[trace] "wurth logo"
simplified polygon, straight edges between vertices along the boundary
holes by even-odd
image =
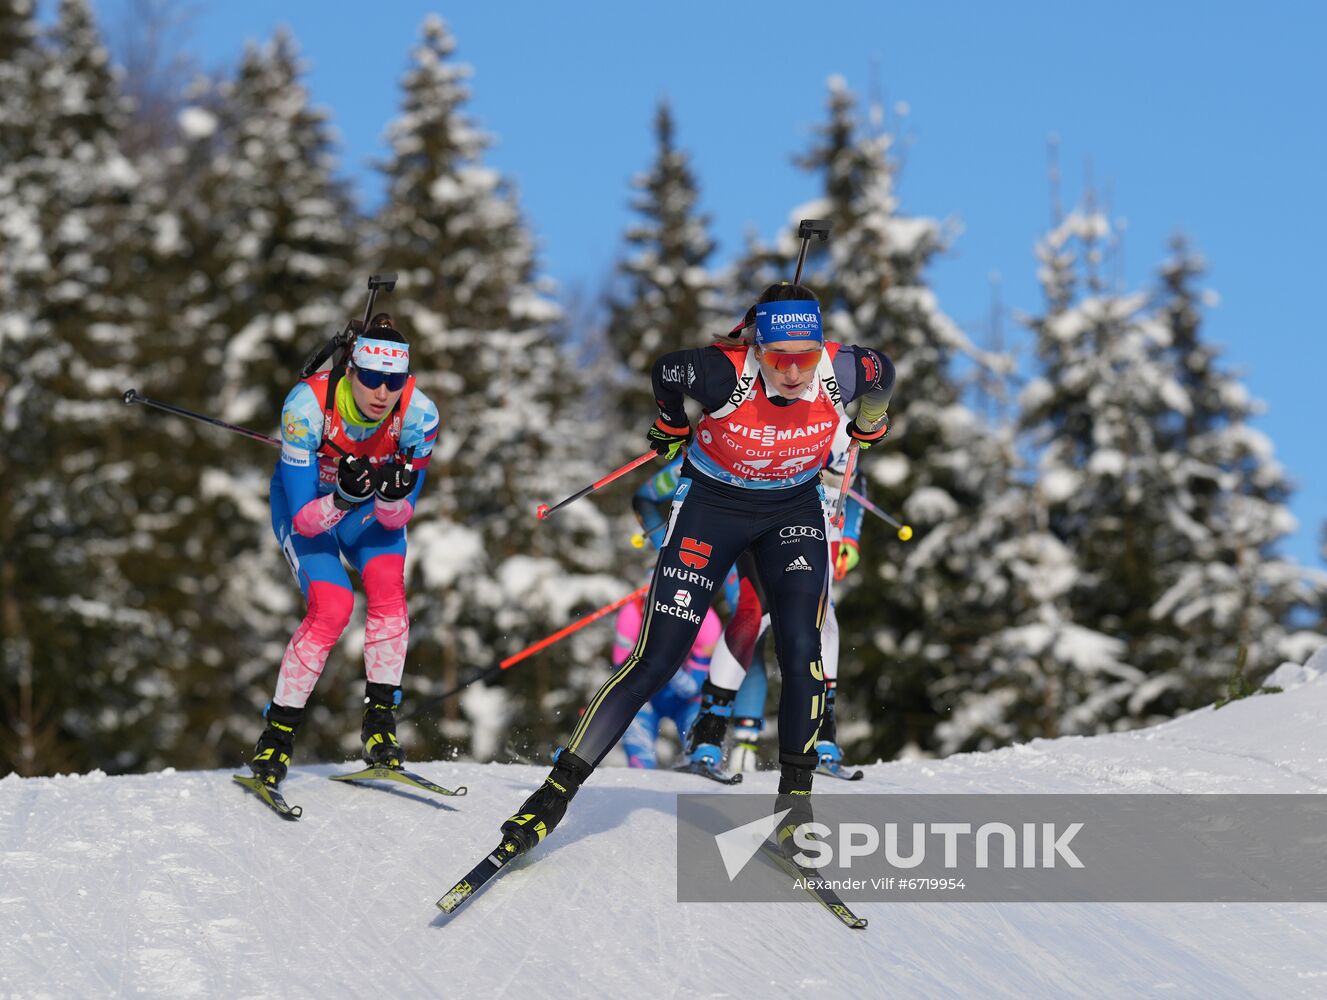
[[[707,566],[712,554],[712,545],[689,537],[684,537],[681,543],[679,557],[683,564],[692,569],[699,570]]]

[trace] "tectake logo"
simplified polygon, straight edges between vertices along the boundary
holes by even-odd
[[[683,608],[689,608],[692,601],[692,595],[687,589],[678,589],[673,596],[674,603]]]

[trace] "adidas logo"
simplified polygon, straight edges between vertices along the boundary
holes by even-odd
[[[804,556],[800,555],[785,568],[785,573],[800,570],[811,571],[814,569]]]

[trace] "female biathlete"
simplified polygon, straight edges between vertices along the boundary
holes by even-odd
[[[518,853],[530,849],[555,828],[580,786],[619,739],[641,706],[672,677],[691,647],[713,593],[741,553],[751,550],[770,611],[783,683],[779,712],[780,796],[809,796],[818,759],[814,750],[825,699],[819,630],[826,610],[829,569],[828,519],[819,478],[845,403],[862,400],[850,433],[865,445],[886,434],[886,411],[894,381],[893,364],[876,350],[824,342],[818,299],[803,285],[778,284],[767,289],[746,316],[754,341],[673,352],[656,360],[651,376],[660,415],[647,435],[659,453],[671,460],[693,438],[683,396],[695,398],[705,410],[683,468],[648,597],[640,636],[630,656],[594,696],[545,781],[503,825],[504,849]]]
[[[307,613],[285,649],[273,698],[264,711],[265,726],[249,764],[256,779],[273,788],[285,777],[306,704],[331,651],[349,621],[354,600],[351,581],[341,561],[344,555],[363,580],[367,601],[365,635],[366,707],[361,726],[365,761],[372,765],[399,766],[405,759],[394,730],[409,631],[404,581],[405,527],[412,516],[438,430],[439,412],[410,376],[409,347],[386,313],[379,313],[355,340],[348,366],[307,377],[288,394],[282,412],[282,452],[270,484],[272,527],[307,602]]]
[[[734,772],[756,769],[756,740],[763,728],[766,684],[763,648],[770,621],[750,551],[739,558],[740,595],[736,608],[712,654],[709,676],[702,687],[702,711],[691,730],[686,752],[693,767],[719,768],[728,721],[732,718],[736,743],[729,763]],[[820,772],[843,778],[862,775],[842,768],[843,753],[838,744],[835,708],[840,642],[835,602],[832,593],[821,632],[821,651],[826,689],[825,706],[816,747]],[[860,562],[859,542],[864,514],[863,506],[850,496],[846,500],[842,530],[831,525],[829,540],[835,580],[840,579]],[[851,420],[843,416],[819,479],[831,509],[838,499],[846,469]],[[865,494],[865,483],[858,463],[853,488]]]

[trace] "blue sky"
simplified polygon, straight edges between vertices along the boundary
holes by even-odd
[[[672,102],[680,145],[691,153],[722,263],[738,248],[749,226],[771,238],[795,205],[816,195],[814,180],[790,164],[825,115],[826,80],[839,73],[856,93],[908,105],[906,161],[899,189],[904,213],[957,219],[963,234],[930,275],[942,306],[979,342],[988,337],[992,274],[1000,277],[1006,337],[1016,336],[1015,313],[1039,308],[1032,246],[1049,221],[1046,140],[1057,135],[1066,204],[1080,197],[1089,176],[1115,216],[1127,220],[1123,275],[1130,288],[1149,282],[1173,232],[1184,230],[1209,260],[1208,285],[1221,296],[1205,327],[1270,410],[1259,422],[1298,486],[1293,508],[1301,527],[1286,551],[1316,566],[1318,532],[1327,512],[1327,474],[1322,437],[1327,350],[1319,237],[1327,216],[1327,62],[1321,55],[1327,4],[1180,0],[1094,4],[1013,0],[1006,4],[829,0],[817,6],[780,0],[710,2],[488,2],[441,7],[409,0],[370,5],[334,0],[268,3],[212,1],[201,5],[186,43],[209,69],[233,65],[247,39],[269,37],[279,24],[290,26],[311,69],[306,80],[317,102],[329,108],[342,140],[342,166],[369,205],[382,196],[370,162],[384,154],[383,127],[398,112],[399,82],[425,14],[441,13],[459,42],[457,58],[473,67],[471,114],[496,140],[486,162],[516,179],[547,275],[592,293],[610,270],[629,220],[629,178],[647,167],[653,154],[652,118],[660,96]],[[94,0],[106,29],[122,30],[126,0]]]

